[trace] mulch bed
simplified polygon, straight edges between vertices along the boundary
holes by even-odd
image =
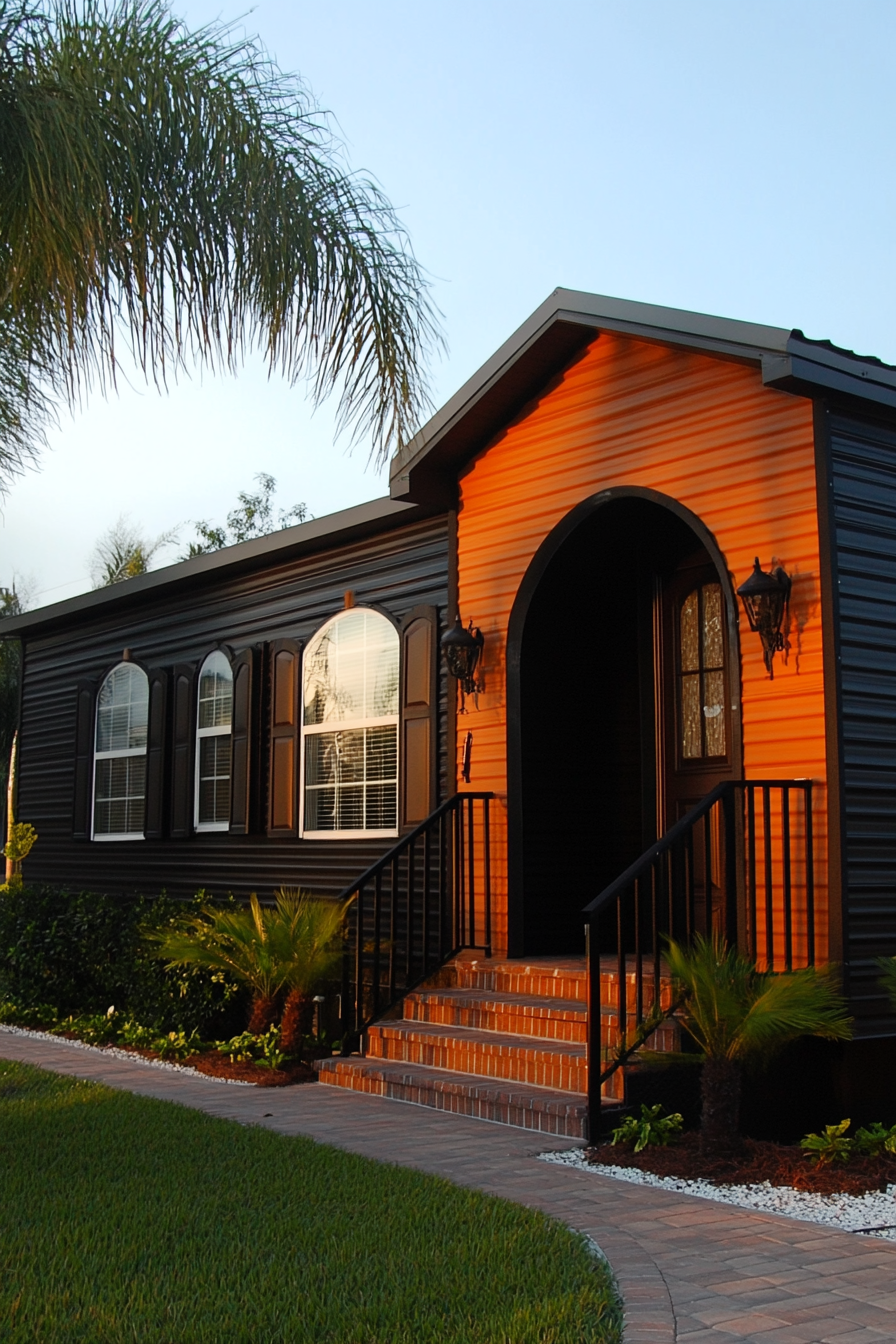
[[[632,1167],[660,1176],[693,1180],[702,1179],[718,1184],[756,1184],[765,1182],[820,1194],[846,1193],[860,1195],[868,1191],[882,1191],[896,1181],[896,1154],[877,1158],[855,1157],[847,1163],[819,1167],[811,1163],[799,1146],[745,1139],[742,1152],[737,1157],[709,1157],[701,1152],[699,1134],[687,1133],[667,1147],[650,1147],[635,1155],[629,1147],[603,1143],[587,1149],[585,1155],[588,1161],[597,1164]]]
[[[199,1053],[179,1061],[168,1061],[182,1064],[208,1076],[224,1079],[251,1083],[263,1087],[280,1087],[317,1081],[317,1075],[311,1064],[303,1061],[290,1062],[280,1069],[274,1070],[260,1066],[253,1062],[231,1062],[229,1057],[214,1050]],[[111,1048],[122,1050],[149,1060],[159,1060],[163,1057],[156,1051],[136,1046],[117,1045]],[[80,1039],[75,1032],[60,1031],[53,1033],[68,1040]]]
[[[279,1087],[316,1081],[316,1074],[310,1064],[298,1061],[288,1063],[282,1068],[275,1070],[263,1067],[251,1061],[232,1062],[229,1057],[214,1050],[194,1054],[180,1061],[168,1061],[182,1064],[208,1076],[229,1080],[252,1083],[264,1087]],[[157,1060],[162,1057],[155,1051],[138,1047],[118,1046],[118,1050],[123,1049],[147,1059]]]
[[[185,1065],[194,1068],[199,1072],[214,1077],[253,1083],[262,1087],[279,1087],[315,1081],[317,1076],[311,1065],[304,1062],[292,1062],[277,1070],[262,1067],[253,1062],[231,1062],[229,1057],[214,1050],[189,1057],[183,1061]]]

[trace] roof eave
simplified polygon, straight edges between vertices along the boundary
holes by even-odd
[[[155,570],[131,579],[12,617],[0,619],[0,639],[40,633],[75,619],[107,614],[164,590],[169,592],[198,587],[217,577],[225,577],[260,568],[272,562],[283,563],[302,555],[331,548],[390,527],[427,512],[415,504],[391,499],[387,496],[258,538]]]
[[[390,475],[391,497],[450,507],[456,496],[457,469],[487,443],[502,426],[583,348],[604,331],[634,336],[650,342],[701,351],[723,358],[760,366],[764,355],[785,353],[791,333],[787,330],[558,288],[393,459]]]

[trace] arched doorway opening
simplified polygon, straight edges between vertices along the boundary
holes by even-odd
[[[710,533],[691,512],[657,492],[631,487],[603,492],[580,505],[554,529],[532,561],[515,601],[508,633],[509,948],[511,955],[580,955],[584,947],[582,908],[642,854],[657,837],[720,781],[742,773],[736,604],[724,561]]]

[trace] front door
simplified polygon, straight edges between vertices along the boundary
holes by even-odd
[[[663,759],[661,797],[658,801],[664,830],[669,828],[719,783],[733,777],[732,721],[728,680],[728,659],[725,600],[718,573],[703,551],[681,564],[665,581],[663,597],[662,681],[663,723],[660,735]]]

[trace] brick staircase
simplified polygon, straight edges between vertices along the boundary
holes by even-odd
[[[546,1133],[581,1138],[586,1136],[586,975],[584,958],[508,960],[478,960],[462,956],[442,969],[431,981],[405,998],[402,1019],[381,1020],[368,1029],[365,1056],[334,1057],[319,1063],[319,1082]]]
[[[318,1063],[319,1082],[548,1134],[582,1138],[587,1136],[586,975],[585,958],[499,959],[488,960],[462,956],[449,963],[403,1001],[403,1017],[381,1019],[367,1030],[366,1055],[336,1056]],[[616,1009],[618,968],[608,962],[602,969],[602,1043],[611,1048],[618,1038]],[[653,1050],[678,1049],[677,1028],[667,1022],[648,1043]],[[604,1086],[604,1101],[619,1104],[624,1093],[622,1070]],[[626,977],[627,1013],[634,1013],[635,979],[633,969]],[[664,976],[660,993],[668,1000],[670,985]]]

